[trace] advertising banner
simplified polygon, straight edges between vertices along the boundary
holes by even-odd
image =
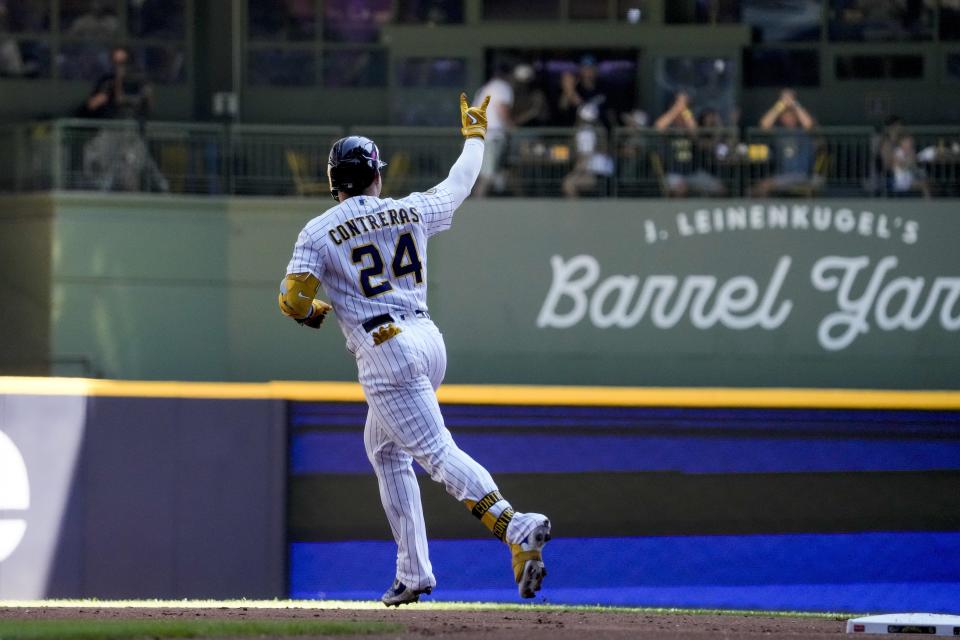
[[[434,241],[441,264],[432,263],[445,324],[456,323],[447,340],[451,349],[471,355],[451,359],[453,375],[473,381],[496,367],[498,378],[516,382],[641,385],[904,387],[956,388],[960,377],[960,259],[954,246],[960,227],[957,204],[901,200],[867,201],[618,201],[504,203],[499,207],[471,202],[457,216],[452,232]]]
[[[270,598],[284,594],[284,457],[286,444],[283,406],[274,400],[152,397],[87,396],[79,392],[84,382],[0,378],[0,600],[56,598]]]

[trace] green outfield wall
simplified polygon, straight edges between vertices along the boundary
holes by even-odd
[[[430,311],[445,335],[450,357],[448,382],[672,386],[776,386],[960,389],[960,257],[955,246],[960,233],[960,204],[950,201],[870,200],[701,201],[695,200],[509,200],[468,201],[458,213],[452,230],[434,239],[429,247]],[[7,372],[39,371],[124,378],[201,380],[354,379],[355,366],[335,325],[314,333],[283,319],[276,309],[276,290],[299,227],[330,204],[328,200],[50,194],[0,198],[0,307],[5,330],[0,341],[0,363]]]

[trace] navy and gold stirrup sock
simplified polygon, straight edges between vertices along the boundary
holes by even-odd
[[[507,528],[515,513],[511,505],[503,497],[497,489],[486,495],[478,501],[464,500],[464,503],[474,516],[478,518],[499,540],[505,541]]]

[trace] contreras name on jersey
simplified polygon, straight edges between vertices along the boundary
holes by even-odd
[[[420,216],[415,207],[410,207],[408,212],[406,208],[382,210],[374,213],[356,217],[348,220],[329,230],[329,234],[332,241],[337,245],[363,234],[371,231],[393,226],[412,223],[420,224],[421,220]]]

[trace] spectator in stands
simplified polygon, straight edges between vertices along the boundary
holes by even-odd
[[[581,59],[577,76],[569,72],[564,72],[561,77],[561,93],[557,106],[558,126],[572,126],[578,122],[580,108],[585,104],[590,103],[597,107],[599,115],[599,123],[603,126],[609,128],[611,119],[608,113],[609,105],[606,94],[599,88],[598,72],[595,59],[588,55]]]
[[[533,67],[528,64],[520,64],[515,67],[513,72],[514,90],[514,101],[511,113],[511,119],[515,127],[532,126],[546,126],[549,122],[549,108],[545,92],[535,81],[535,73]]]
[[[130,52],[124,47],[114,47],[110,54],[113,70],[99,79],[90,95],[85,102],[79,116],[91,118],[132,118],[145,117],[152,106],[152,88],[145,79],[130,63]]]
[[[84,173],[98,189],[105,190],[141,190],[143,180],[147,181],[147,189],[167,192],[168,184],[153,160],[141,134],[142,122],[148,114],[153,102],[151,87],[131,63],[129,51],[123,47],[116,47],[110,52],[114,70],[100,79],[81,108],[78,115],[89,118],[131,120],[130,127],[106,127],[84,146]]]
[[[674,101],[670,108],[655,121],[654,128],[659,131],[663,131],[672,128],[677,128],[691,130],[696,130],[697,124],[690,106],[689,95],[681,91],[676,94]]]
[[[490,95],[490,102],[487,108],[487,116],[488,122],[484,155],[479,176],[474,191],[476,197],[485,197],[495,182],[500,181],[500,170],[508,140],[508,130],[512,126],[511,109],[514,103],[514,91],[508,80],[510,70],[506,65],[498,64],[493,77],[477,91],[473,103],[474,107],[480,105],[486,97]]]
[[[781,92],[779,99],[764,115],[760,121],[760,129],[776,133],[773,140],[774,154],[774,174],[754,185],[751,191],[752,197],[766,197],[773,194],[789,192],[794,189],[810,186],[814,180],[815,145],[810,132],[816,125],[815,119],[798,101],[794,91],[786,89]]]
[[[515,128],[548,126],[550,121],[549,103],[545,92],[541,85],[536,81],[534,68],[527,63],[516,65],[513,71],[512,82],[514,90],[514,101],[511,113],[511,120]],[[534,133],[529,132],[521,137],[512,137],[510,143],[509,161],[506,170],[509,179],[509,188],[513,195],[523,195],[522,182],[518,174],[530,167],[529,158],[536,155],[536,151],[544,148],[544,140]]]
[[[898,116],[891,116],[887,121],[881,136],[879,150],[880,160],[888,191],[894,195],[903,196],[913,193],[921,193],[925,198],[930,198],[930,188],[925,172],[918,164],[914,138],[905,130],[902,119]]]
[[[733,108],[729,115],[729,122],[725,122],[720,112],[712,108],[706,108],[701,111],[698,117],[698,146],[702,151],[719,160],[727,158],[735,154],[739,139],[737,130],[739,119],[739,109]]]
[[[648,113],[638,108],[621,114],[621,128],[618,133],[616,146],[614,151],[617,157],[617,161],[621,166],[638,169],[637,159],[646,155],[648,151],[649,133],[648,129],[649,119]]]
[[[580,108],[578,115],[578,124],[574,139],[576,154],[573,169],[562,181],[562,193],[568,198],[576,198],[584,191],[596,188],[599,178],[609,178],[613,173],[614,168],[612,157],[606,152],[607,142],[607,131],[599,122],[599,110],[596,104],[587,101]]]
[[[678,92],[671,107],[655,121],[654,128],[658,131],[666,134],[660,142],[660,160],[664,165],[663,169],[668,197],[686,197],[691,191],[701,195],[717,196],[725,194],[726,190],[722,182],[703,168],[708,163],[713,164],[713,149],[701,146],[698,134],[698,124],[690,107],[689,96],[684,92]],[[711,117],[707,121],[713,124],[715,119]]]
[[[622,113],[620,117],[622,126],[627,128],[636,129],[642,129],[647,127],[649,122],[649,116],[646,111],[639,108],[633,108],[635,109]]]

